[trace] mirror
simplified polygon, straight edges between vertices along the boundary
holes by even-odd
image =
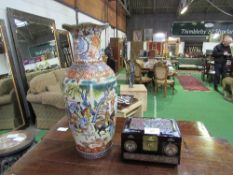
[[[28,83],[34,76],[39,74],[43,72],[47,72],[57,68],[61,67],[61,65],[59,57],[59,53],[57,52],[57,48],[55,32],[55,24],[54,20],[38,16],[24,12],[13,9],[8,8],[7,10],[10,23],[10,25],[14,40],[17,54],[22,71],[26,71],[26,78]]]
[[[68,31],[56,29],[56,34],[58,49],[61,62],[61,66],[63,67],[67,67],[71,66],[73,61],[73,57],[71,45],[69,34],[69,32]]]
[[[12,60],[9,46],[7,38],[6,30],[5,28],[4,21],[0,19],[0,130],[13,129],[18,129],[24,126],[25,122],[21,105],[20,105],[18,93],[16,86],[15,80],[12,73],[13,72],[11,68],[12,65],[11,60]]]
[[[168,49],[168,57],[173,58],[177,57],[179,53],[179,49],[180,39],[175,37],[168,37],[167,47]]]

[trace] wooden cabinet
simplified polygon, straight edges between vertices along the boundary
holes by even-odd
[[[140,51],[143,50],[143,42],[137,41],[132,41],[131,44],[131,59],[134,61],[136,61],[140,55]]]
[[[115,62],[115,72],[120,72],[118,71],[122,68],[123,64],[123,55],[122,57],[123,49],[123,40],[119,38],[110,38],[110,44],[113,54],[113,55]]]

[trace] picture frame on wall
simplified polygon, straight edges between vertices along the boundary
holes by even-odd
[[[138,42],[142,41],[142,31],[140,30],[137,30],[133,31],[133,41],[140,41]]]
[[[152,41],[153,39],[153,29],[151,28],[147,28],[149,29],[144,29],[144,41]]]

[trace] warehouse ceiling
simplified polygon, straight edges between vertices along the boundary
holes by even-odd
[[[181,4],[181,2],[186,0],[128,0],[128,8],[130,12],[131,15],[140,14],[146,14],[165,13],[174,13],[178,14]],[[186,14],[197,13],[221,13],[215,8],[207,2],[207,0],[193,0],[189,7],[189,8]],[[231,14],[233,14],[233,0],[209,0],[210,1],[215,5],[225,11]],[[189,1],[191,0],[187,0],[185,1]]]

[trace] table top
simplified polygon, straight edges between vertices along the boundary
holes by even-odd
[[[120,86],[120,92],[123,94],[125,91],[130,92],[147,92],[147,89],[144,84],[134,84],[132,88],[130,88],[128,84],[123,84],[121,85]]]
[[[27,153],[4,174],[14,175],[40,175],[38,174],[55,175],[66,174],[73,175],[79,174],[102,175],[125,175],[123,174],[131,175],[140,174],[153,175],[157,174],[162,175],[198,175],[203,174],[208,175],[212,174],[225,175],[230,175],[233,171],[233,149],[230,144],[221,140],[210,137],[205,127],[202,123],[198,122],[178,121],[179,126],[183,137],[181,156],[181,163],[177,166],[171,166],[158,164],[138,162],[122,162],[120,155],[121,150],[120,147],[120,136],[121,130],[124,124],[125,118],[117,118],[117,127],[116,134],[113,141],[113,146],[111,152],[106,157],[95,160],[87,160],[80,157],[77,153],[70,131],[62,132],[57,131],[57,127],[67,127],[67,118],[62,118],[48,133],[41,142],[36,145],[31,151]]]

